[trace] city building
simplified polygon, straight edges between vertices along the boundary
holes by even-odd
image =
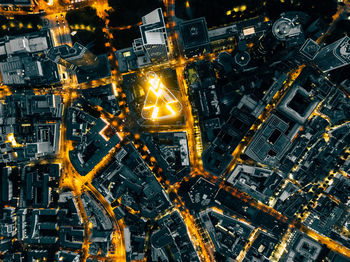
[[[341,84],[341,85],[348,94],[350,94],[350,79],[348,79],[344,80]]]
[[[318,243],[309,237],[305,234],[298,231],[295,231],[292,237],[286,250],[288,250],[281,256],[281,261],[298,261],[300,260],[310,262],[316,261],[319,256],[321,252],[322,248],[321,244]]]
[[[288,12],[287,13],[283,13],[279,19],[275,21],[273,25],[272,26],[272,32],[276,39],[280,41],[286,41],[287,48],[288,47],[298,45],[301,43],[303,43],[304,39],[302,27],[302,23],[301,23],[299,18],[303,16],[299,14],[301,13]]]
[[[93,227],[102,231],[106,231],[114,229],[113,228],[113,224],[107,212],[101,204],[90,194],[86,192],[85,191],[82,195],[82,203],[84,207],[86,213],[88,217],[92,216],[96,219],[93,220]]]
[[[15,236],[16,235],[15,218],[15,208],[11,207],[4,207],[2,210],[0,218],[0,233],[3,238],[9,238],[9,239]]]
[[[63,105],[60,95],[27,95],[15,94],[10,96],[5,97],[5,101],[0,106],[0,116],[1,120],[0,127],[2,131],[1,138],[1,149],[2,155],[0,162],[5,163],[15,161],[22,162],[37,159],[47,155],[53,155],[57,153],[59,149],[60,129]]]
[[[107,256],[108,253],[111,245],[112,235],[113,231],[111,230],[105,231],[101,231],[93,229],[91,234],[90,237],[91,244],[89,246],[89,254],[95,256],[99,254],[101,254],[101,256]]]
[[[304,124],[307,120],[316,107],[319,102],[319,99],[311,99],[312,94],[304,89],[304,88],[300,86],[294,85],[293,87],[278,105],[278,110],[282,112],[291,119],[300,124]]]
[[[256,161],[261,163],[271,165],[275,165],[282,158],[289,148],[291,144],[293,139],[298,132],[301,127],[301,125],[289,120],[289,119],[275,113],[270,116],[261,129],[256,132],[252,141],[248,146],[244,153]]]
[[[153,232],[150,239],[151,243],[152,250],[151,261],[169,261],[172,256],[176,261],[189,261],[198,262],[200,261],[199,257],[189,236],[186,224],[178,211],[174,211],[159,220],[160,229]]]
[[[190,165],[188,144],[186,132],[163,132],[159,133],[145,133],[141,135],[142,140],[144,140],[145,144],[149,149],[152,155],[154,155],[158,164],[171,184],[175,183],[179,181],[185,176],[190,173]]]
[[[109,250],[111,244],[113,229],[113,225],[112,221],[104,207],[94,197],[94,196],[86,192],[84,192],[81,197],[83,206],[86,213],[88,217],[93,218],[91,219],[92,225],[92,231],[90,237],[91,244],[89,246],[89,255],[97,255],[99,252],[102,256],[106,256]]]
[[[272,197],[283,180],[283,178],[281,174],[270,170],[252,166],[244,165],[237,165],[227,179],[227,182],[231,183],[234,187],[239,189],[245,192],[263,203],[268,204],[270,197]]]
[[[52,45],[50,32],[48,30],[44,30],[21,36],[6,36],[0,39],[0,70],[3,83],[7,85],[24,86],[33,86],[53,84],[60,82],[61,79],[59,74],[57,65],[51,61],[44,58],[43,55]]]
[[[127,211],[124,218],[125,223],[128,226],[124,228],[124,239],[126,255],[127,261],[140,260],[147,258],[145,252],[146,246],[146,235],[145,233],[147,220],[134,214],[131,214]]]
[[[346,36],[320,49],[316,56],[314,57],[313,62],[321,71],[326,72],[330,71],[349,64],[350,62],[350,37]]]
[[[0,182],[1,188],[1,196],[0,201],[1,203],[5,203],[10,202],[13,196],[13,183],[10,179],[10,176],[12,172],[12,168],[10,167],[2,167],[0,172],[1,178]]]
[[[46,208],[48,208],[52,201],[54,197],[49,185],[50,181],[58,180],[60,175],[59,164],[52,164],[50,165],[43,165],[36,167],[26,166],[22,169],[22,173],[21,175],[23,187],[21,188],[21,192],[20,207]]]
[[[58,251],[56,254],[56,261],[73,262],[79,262],[80,260],[80,255],[76,253],[70,251],[66,251],[64,250],[62,251]]]
[[[219,41],[226,38],[233,37],[237,38],[237,40],[241,40],[246,39],[246,40],[253,39],[257,39],[262,36],[264,32],[270,29],[272,24],[271,21],[266,21],[265,17],[255,17],[257,18],[248,19],[244,21],[240,21],[227,26],[215,28],[208,31],[208,34],[211,44],[216,41]]]
[[[327,257],[330,261],[337,262],[349,262],[350,260],[350,258],[340,254],[333,251],[331,251]]]
[[[296,83],[292,87],[277,106],[277,108],[265,122],[261,128],[255,134],[252,142],[250,143],[245,152],[251,158],[261,163],[273,165],[280,161],[291,145],[294,138],[298,133],[318,104],[320,100],[316,97],[313,97],[311,91],[306,90],[307,86],[304,84],[305,88]]]
[[[270,29],[264,32],[262,37],[260,37],[256,46],[254,49],[254,55],[258,58],[272,53],[279,44],[284,43],[285,49],[290,50],[293,48],[301,46],[305,41],[303,27],[308,21],[308,16],[302,12],[298,12],[290,11],[288,12],[282,13],[280,18],[275,21]]]
[[[5,256],[0,258],[6,261],[32,261],[36,259],[41,259],[49,261],[53,261],[59,242],[60,211],[57,205],[58,193],[58,182],[60,174],[60,164],[43,164],[32,164],[24,166],[16,166],[14,175],[18,178],[13,181],[14,189],[13,193],[17,201],[10,202],[12,207],[2,209],[1,213],[6,220],[2,220],[0,215],[0,225],[1,235],[5,236],[12,233],[12,244],[28,246],[25,250],[18,250],[14,252],[8,249]],[[11,229],[11,219],[16,222],[13,232]],[[2,226],[6,226],[8,232],[5,233]],[[14,242],[13,238],[16,238],[16,242]]]
[[[100,107],[108,113],[109,113],[115,116],[120,115],[121,111],[119,107],[119,102],[116,96],[117,95],[115,83],[111,84],[110,84],[93,88],[89,88],[85,89],[82,90],[82,98],[93,106]]]
[[[236,108],[232,108],[229,117],[222,127],[219,133],[210,145],[204,150],[202,155],[203,163],[204,168],[208,171],[218,176],[222,175],[233,158],[232,154],[234,150],[238,145],[249,130],[251,126],[256,119],[244,110]]]
[[[317,201],[316,206],[312,209],[307,217],[303,223],[307,226],[324,235],[329,236],[334,239],[336,239],[335,235],[339,234],[336,229],[336,227],[341,228],[346,227],[348,223],[347,221],[350,215],[347,212],[345,208],[333,201],[329,197],[321,196]],[[343,240],[339,237],[338,241],[342,243],[343,242],[344,246],[349,246],[348,240]]]
[[[211,141],[215,138],[215,134],[222,126],[225,120],[222,116],[223,107],[217,92],[217,82],[212,64],[206,61],[200,61],[188,66],[185,71],[184,74],[189,87],[189,92],[191,96],[191,100],[192,107],[196,110],[196,114],[201,125],[202,137],[203,142]]]
[[[161,8],[159,8],[142,17],[142,25],[139,26],[141,37],[134,40],[131,47],[115,51],[118,63],[119,71],[123,73],[154,64],[168,62],[169,45],[163,13]]]
[[[258,235],[255,239],[254,241],[247,252],[243,260],[243,262],[266,262],[270,261],[270,257],[275,249],[275,248],[278,243],[278,239],[274,236],[268,233],[259,230]]]
[[[59,230],[59,243],[62,248],[71,250],[73,249],[80,250],[83,246],[85,234],[83,224],[83,220],[80,214],[77,201],[70,190],[66,192],[62,192],[59,196],[58,204],[60,209],[58,214],[60,223]]]
[[[210,45],[207,26],[206,21],[204,17],[190,20],[180,23],[179,28],[180,34],[183,44],[184,53],[187,58],[202,54],[210,51]]]
[[[347,194],[348,190],[350,190],[350,182],[346,177],[339,173],[338,173],[334,176],[333,181],[333,183],[329,185],[328,186],[325,191],[326,193],[331,195],[336,199],[342,203],[349,206]]]
[[[119,135],[110,124],[101,118],[96,118],[80,109],[79,107],[70,107],[68,110],[67,139],[70,140],[75,141],[76,145],[73,150],[69,151],[70,161],[80,175],[87,175],[121,140]]]
[[[82,83],[110,76],[111,75],[109,63],[106,55],[104,54],[96,56],[84,46],[77,42],[71,47],[67,45],[62,45],[50,48],[46,53],[47,58],[54,63],[59,64],[65,66],[68,70],[76,72],[78,81],[78,83]]]
[[[159,63],[166,62],[168,59],[169,46],[163,13],[161,8],[159,8],[142,17],[142,24],[140,28],[142,43],[145,50],[153,63]]]
[[[23,216],[25,222],[21,222],[27,224],[17,231],[22,231],[21,234],[22,237],[18,239],[23,241],[28,244],[47,245],[53,245],[57,243],[58,239],[58,234],[57,230],[58,224],[58,209],[31,209],[24,213],[23,212],[24,218]]]
[[[314,59],[321,48],[315,41],[309,38],[304,42],[304,43],[300,49],[299,52],[305,57],[309,60],[309,61]]]
[[[67,45],[62,45],[50,48],[47,53],[47,57],[54,62],[62,65],[66,67],[71,70],[75,71],[79,68],[85,69],[83,68],[95,67],[98,63],[98,57],[96,56],[90,51],[85,47],[77,42],[71,47]]]
[[[208,206],[215,198],[215,196],[218,190],[217,186],[203,177],[200,177],[191,187],[187,193],[189,198],[191,202],[194,206]]]
[[[254,229],[254,227],[248,224],[235,219],[223,214],[221,214],[211,209],[208,209],[199,213],[199,217],[200,221],[207,230],[212,241],[215,247],[215,250],[224,256],[232,259],[236,259],[240,253],[244,248],[248,240],[250,235]]]
[[[114,156],[114,158],[101,175],[97,177],[95,177],[92,183],[110,204],[121,197],[121,204],[141,213],[143,217],[150,218],[155,217],[162,211],[166,209],[171,205],[168,197],[164,190],[157,180],[148,166],[137,151],[133,144],[128,143],[119,150]],[[137,199],[142,199],[142,201],[137,201]],[[111,183],[115,186],[110,187]]]
[[[0,0],[0,5],[5,6],[12,6],[16,7],[20,6],[18,7],[25,6],[31,6],[33,4],[32,1],[33,0]]]

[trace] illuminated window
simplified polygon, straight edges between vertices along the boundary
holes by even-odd
[[[255,30],[254,27],[247,27],[249,28],[244,28],[243,31],[244,36],[251,35],[251,34],[255,34]]]
[[[128,57],[132,55],[131,54],[130,51],[126,51],[128,52],[124,52],[123,55],[124,57]]]

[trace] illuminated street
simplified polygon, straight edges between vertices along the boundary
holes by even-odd
[[[207,1],[166,0],[143,3],[103,0],[24,0],[17,5],[0,2],[0,13],[4,19],[0,44],[0,129],[1,167],[0,192],[0,261],[199,261],[349,261],[350,118],[349,37],[350,1],[328,1],[321,5],[300,1],[250,2],[230,3],[220,0],[214,7]]]

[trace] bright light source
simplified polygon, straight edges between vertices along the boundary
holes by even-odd
[[[131,56],[131,52],[129,51],[125,52],[123,54],[124,57],[130,57]]]
[[[171,114],[175,116],[176,114],[176,113],[168,103],[166,106],[166,107],[171,113]]]
[[[156,97],[160,97],[162,94],[162,89],[160,88],[157,90],[155,90],[151,85],[150,90],[151,91],[155,94]]]
[[[246,10],[247,8],[247,6],[246,5],[242,5],[241,7],[240,5],[240,11],[242,12]]]
[[[118,94],[116,87],[116,84],[114,83],[112,83],[112,87],[113,93],[117,98]]]
[[[247,27],[249,28],[244,28],[243,31],[243,35],[245,36],[253,34],[255,34],[255,28],[253,27]]]
[[[159,77],[153,72],[149,72],[147,76],[148,78],[149,87],[141,114],[144,119],[149,119],[153,120],[160,119],[165,119],[173,117],[182,110],[182,106],[176,97],[172,94],[170,90],[166,88]],[[172,106],[169,105],[172,104]]]
[[[159,107],[154,107],[152,114],[152,119],[157,119],[159,110]]]
[[[7,136],[7,142],[10,142],[12,145],[12,147],[20,147],[21,145],[17,143],[16,139],[15,138],[13,133],[9,133]]]

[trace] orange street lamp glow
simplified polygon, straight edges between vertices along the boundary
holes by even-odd
[[[117,97],[118,96],[117,87],[116,89],[116,84],[114,83],[112,83],[113,94]]]

